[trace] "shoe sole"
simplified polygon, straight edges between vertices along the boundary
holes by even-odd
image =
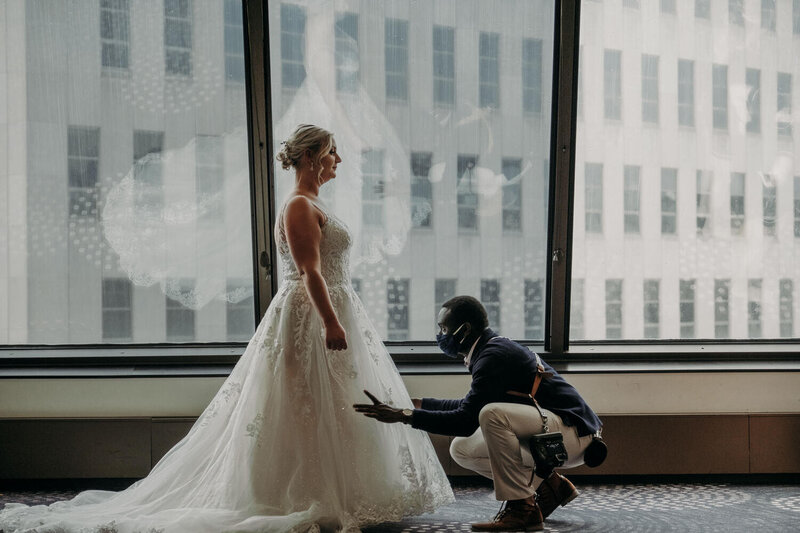
[[[563,500],[561,504],[560,504],[562,507],[565,506],[576,498],[580,493],[576,488],[571,494],[567,496],[567,498]]]

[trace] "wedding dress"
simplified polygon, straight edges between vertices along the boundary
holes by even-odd
[[[280,216],[277,236],[284,281],[235,368],[185,438],[175,445],[146,477],[122,492],[87,490],[71,500],[42,507],[8,503],[0,513],[0,530],[48,533],[173,533],[358,531],[358,526],[398,520],[405,516],[424,513],[454,500],[452,491],[427,435],[404,424],[383,424],[355,412],[351,404],[368,402],[362,390],[367,389],[384,402],[411,408],[410,398],[395,366],[352,287],[349,276],[349,252],[351,237],[343,222],[320,204],[325,217],[320,245],[322,271],[337,315],[347,335],[348,349],[339,352],[325,349],[323,326],[291,258]]]

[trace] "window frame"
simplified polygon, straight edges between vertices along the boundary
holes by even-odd
[[[699,363],[708,361],[721,364],[733,361],[791,362],[800,361],[796,339],[742,340],[596,341],[570,340],[570,309],[573,284],[576,298],[580,299],[584,280],[571,278],[572,213],[574,208],[575,136],[578,101],[580,0],[556,0],[554,27],[551,114],[547,249],[547,273],[544,281],[545,343],[527,343],[556,364],[589,361],[653,364],[666,362]],[[273,134],[270,116],[271,90],[294,89],[283,84],[281,70],[286,57],[278,53],[277,77],[282,83],[272,88],[271,81],[267,0],[243,0],[246,110],[251,188],[251,221],[253,233],[254,324],[259,322],[277,289],[277,268],[275,244],[271,238],[275,214]],[[0,347],[0,370],[11,371],[22,368],[18,376],[59,373],[71,377],[108,372],[125,375],[136,372],[152,372],[156,375],[224,375],[242,353],[244,342],[178,344],[61,345],[57,346],[21,345]],[[397,362],[428,362],[460,364],[442,357],[431,357],[438,352],[432,340],[423,342],[388,342],[387,347]],[[434,88],[434,106],[449,106],[455,97],[455,72],[445,80],[453,83],[448,93],[451,101],[436,101]],[[793,0],[793,33],[800,34],[800,0]],[[448,53],[452,64],[455,56],[455,27],[443,26],[452,36],[452,49]],[[728,65],[722,65],[725,69],[725,114],[727,119]],[[701,0],[696,5],[708,5]]]

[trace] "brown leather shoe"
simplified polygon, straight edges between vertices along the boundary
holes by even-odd
[[[542,515],[538,505],[536,504],[531,505],[524,500],[506,502],[499,512],[491,522],[472,524],[472,531],[506,531],[510,532],[529,531],[539,531],[544,529]]]
[[[553,471],[540,485],[537,489],[537,502],[540,508],[543,518],[547,518],[558,506],[563,506],[576,498],[580,493],[567,478]]]

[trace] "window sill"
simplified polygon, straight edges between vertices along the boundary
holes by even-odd
[[[83,379],[104,378],[227,377],[247,343],[220,343],[215,345],[151,346],[75,346],[67,348],[33,346],[11,347],[0,350],[0,379]],[[673,341],[667,345],[645,342],[574,344],[568,355],[554,356],[543,351],[541,344],[530,344],[529,348],[542,354],[546,361],[563,374],[691,373],[728,372],[800,372],[800,346],[793,340],[768,343],[730,342],[707,344],[685,341]],[[434,344],[390,344],[386,346],[402,375],[465,375],[467,371],[461,360],[445,358]]]

